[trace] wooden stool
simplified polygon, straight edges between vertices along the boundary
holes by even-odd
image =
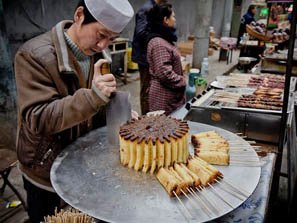
[[[8,178],[11,171],[13,167],[17,164],[18,160],[17,159],[16,152],[13,151],[8,149],[0,149],[0,175],[2,176],[3,180],[3,184],[0,189],[0,193],[3,194],[6,186],[10,187],[11,189],[15,194],[21,202],[25,210],[26,210],[26,205],[22,197],[15,187],[11,184]]]

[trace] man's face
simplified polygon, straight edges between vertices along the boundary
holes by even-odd
[[[86,55],[91,56],[103,50],[108,47],[109,43],[119,36],[119,33],[115,33],[109,30],[100,23],[98,22],[92,22],[94,23],[85,24],[81,24],[79,29],[76,35],[77,39],[77,43],[82,52]]]
[[[255,15],[256,15],[257,11],[257,9],[255,7],[252,11],[252,14]]]

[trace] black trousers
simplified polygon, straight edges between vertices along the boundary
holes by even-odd
[[[44,190],[34,185],[23,177],[24,187],[27,193],[27,210],[30,220],[31,223],[39,223],[42,221],[44,221],[44,217],[49,215],[53,215],[56,207],[59,211],[61,200],[59,196],[55,193]]]
[[[148,90],[150,82],[149,69],[149,68],[138,64],[139,68],[140,78],[140,102],[142,115],[145,115],[148,111],[149,113],[148,95]]]

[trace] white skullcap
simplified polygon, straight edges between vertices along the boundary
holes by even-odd
[[[132,7],[128,1],[129,0],[85,0],[85,3],[87,8],[93,17],[103,25],[110,30],[114,32],[119,33],[124,29],[133,16],[134,12]]]

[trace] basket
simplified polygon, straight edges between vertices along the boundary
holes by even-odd
[[[246,30],[249,35],[259,40],[266,41],[270,41],[271,39],[271,37],[269,36],[264,35],[256,31],[251,27],[253,26],[247,25],[246,26]]]

